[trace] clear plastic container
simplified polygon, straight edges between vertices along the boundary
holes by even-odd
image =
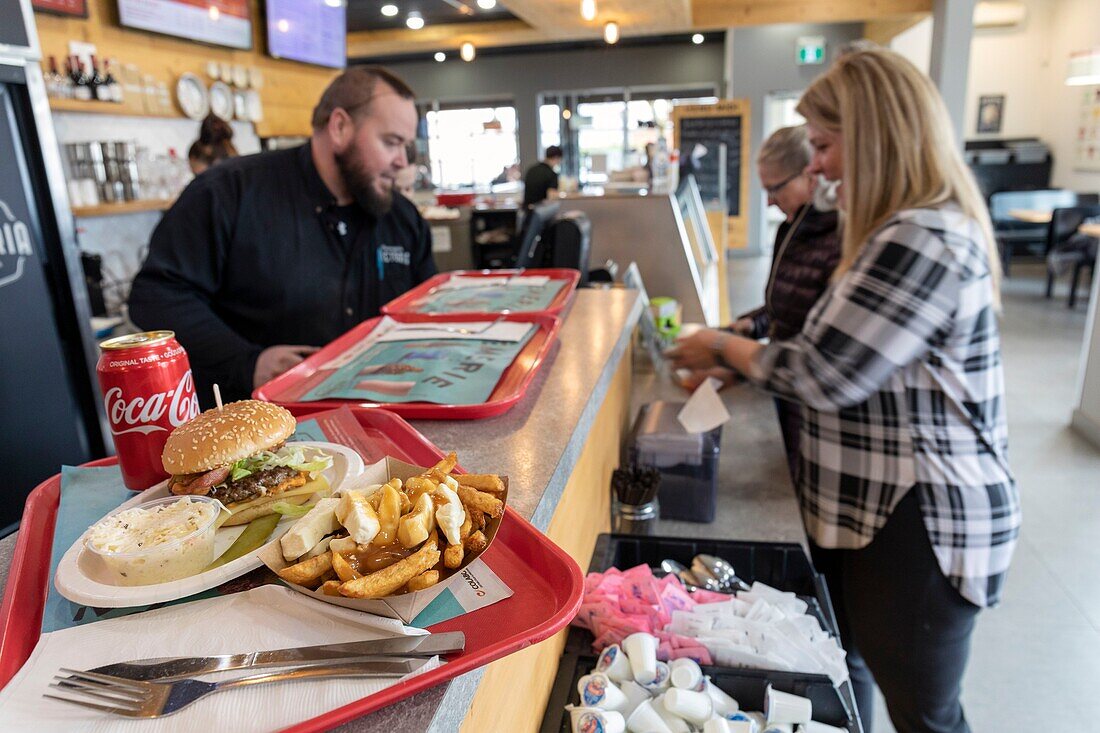
[[[131,586],[158,584],[197,575],[215,560],[215,536],[223,506],[218,500],[203,496],[168,496],[114,512],[98,522],[86,535],[85,546],[90,552],[99,557],[118,585]],[[103,536],[114,532],[116,550],[111,549]]]

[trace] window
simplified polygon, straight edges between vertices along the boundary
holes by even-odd
[[[457,108],[440,108],[441,104],[435,103],[436,108],[427,112],[428,157],[433,185],[442,188],[488,188],[519,160],[515,106],[478,106]]]
[[[576,177],[580,185],[602,185],[612,180],[646,182],[647,146],[664,137],[669,151],[673,149],[674,134],[671,122],[671,110],[677,104],[711,104],[717,102],[713,86],[702,85],[679,89],[641,87],[540,94],[539,131],[540,155],[550,144],[563,147],[563,175]]]

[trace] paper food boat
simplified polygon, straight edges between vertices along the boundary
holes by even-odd
[[[467,555],[458,569],[442,571],[452,573],[435,585],[425,590],[386,597],[381,599],[357,599],[324,594],[320,589],[314,590],[282,580],[291,588],[323,602],[410,623],[438,597],[457,584],[469,585],[478,583],[480,575],[472,565],[480,567],[480,559],[491,546],[504,516],[498,518],[488,518],[483,531],[488,541],[486,549],[476,556]],[[403,481],[426,472],[426,467],[418,467],[390,457],[368,466],[347,489],[385,483],[396,477]],[[279,543],[273,543],[258,556],[272,570],[277,572],[292,564],[284,560]],[[512,591],[502,584],[491,572],[485,573],[501,586],[493,591],[505,597],[512,595]],[[500,497],[507,507],[508,477],[501,477],[506,489]],[[478,595],[482,595],[482,589],[472,588]],[[440,530],[441,548],[443,537]]]

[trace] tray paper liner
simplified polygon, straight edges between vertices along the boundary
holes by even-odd
[[[464,576],[462,571],[482,557],[492,545],[503,517],[487,520],[484,532],[489,544],[483,552],[476,556],[466,556],[461,566],[435,585],[425,590],[379,599],[357,599],[327,595],[318,589],[314,590],[284,581],[291,588],[322,602],[389,618],[399,619],[408,624],[448,587],[458,583],[472,582]],[[389,457],[367,467],[348,489],[386,482],[395,477],[404,481],[425,472],[426,468],[412,465],[394,458]],[[284,560],[279,543],[274,543],[258,556],[275,573],[292,564]],[[507,505],[508,477],[501,477],[506,489],[500,497]],[[513,593],[507,589],[508,597]]]

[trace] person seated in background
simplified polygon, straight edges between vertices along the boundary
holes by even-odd
[[[196,176],[220,161],[240,155],[232,142],[234,131],[229,123],[213,113],[209,113],[203,120],[200,126],[199,138],[192,144],[188,152],[188,162],[192,173]]]
[[[548,198],[556,197],[559,189],[559,179],[556,167],[560,165],[563,157],[561,147],[552,144],[547,149],[543,160],[528,169],[524,177],[524,196],[523,205],[525,209],[529,208],[540,203]]]
[[[364,320],[377,315],[382,305],[435,274],[429,227],[411,202],[393,192],[395,176],[408,165],[406,145],[416,139],[417,117],[413,91],[399,78],[382,67],[352,66],[332,81],[313,110],[311,139],[302,146],[225,160],[192,180],[152,234],[147,258],[133,283],[129,300],[130,319],[144,330],[171,329],[188,353],[200,402],[209,408],[215,382],[226,400],[246,399],[253,391]]]
[[[765,288],[763,305],[738,317],[728,329],[734,333],[754,339],[787,339],[799,334],[810,310],[825,290],[840,257],[840,244],[837,213],[827,199],[825,183],[819,187],[815,176],[808,171],[812,153],[805,126],[780,128],[768,138],[757,157],[757,171],[769,204],[777,207],[785,216],[776,233],[770,274]],[[801,406],[777,396],[775,402],[790,473],[794,482],[797,463]],[[684,384],[694,389],[706,376],[716,376],[726,382],[733,378],[731,371],[719,367],[694,373]]]

